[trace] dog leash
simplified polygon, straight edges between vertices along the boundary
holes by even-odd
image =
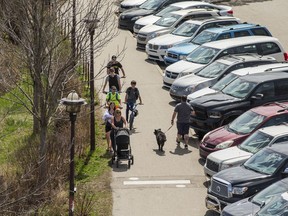
[[[173,126],[172,124],[166,131],[166,132],[163,133],[166,134]]]

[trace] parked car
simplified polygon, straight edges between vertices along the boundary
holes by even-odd
[[[210,63],[226,55],[232,54],[251,53],[256,53],[260,55],[265,55],[274,57],[278,61],[284,61],[288,60],[288,54],[284,50],[283,46],[282,46],[277,38],[265,36],[246,36],[248,37],[235,38],[217,41],[206,43],[197,48],[191,53],[185,59],[168,66],[164,73],[163,79],[164,85],[171,85],[179,73],[183,72],[188,73],[192,73]]]
[[[123,29],[127,29],[131,31],[133,31],[133,27],[136,21],[137,20],[142,17],[156,13],[162,9],[163,8],[173,3],[179,2],[184,0],[147,0],[142,4],[138,7],[129,9],[121,13],[119,17],[118,23],[118,27]]]
[[[216,173],[222,170],[233,167],[238,166],[242,164],[254,154],[256,153],[264,147],[273,145],[273,144],[288,141],[288,126],[286,122],[288,122],[288,112],[283,110],[283,106],[286,106],[286,104],[277,104],[270,106],[259,107],[258,110],[262,108],[261,112],[266,114],[262,122],[257,125],[250,133],[246,134],[242,134],[232,133],[228,135],[224,133],[222,137],[229,137],[228,140],[224,138],[227,141],[222,142],[220,141],[215,147],[219,146],[224,147],[226,142],[229,146],[231,142],[233,147],[232,147],[218,151],[212,153],[207,156],[206,162],[204,166],[204,172],[207,177],[210,177]],[[235,143],[239,143],[240,141],[241,145],[233,146]],[[257,108],[252,110],[252,112],[257,112]],[[283,122],[285,123],[280,125],[276,125]],[[258,113],[255,115],[259,116],[261,114]],[[275,125],[273,126],[267,126],[268,125]],[[281,111],[278,113],[279,109]],[[247,125],[250,123],[249,121]],[[217,137],[221,140],[221,138]]]
[[[148,41],[155,37],[156,37],[167,34],[171,32],[176,28],[186,21],[192,19],[199,19],[215,17],[219,16],[219,15],[218,11],[214,10],[200,9],[188,9],[186,10],[174,11],[166,14],[161,18],[153,24],[149,25],[144,26],[146,27],[141,28],[137,36],[137,48],[140,48],[147,44]],[[149,56],[149,46],[146,46],[146,51]],[[157,60],[160,60],[159,57]],[[164,61],[162,58],[161,60]]]
[[[121,13],[126,10],[133,8],[137,8],[138,7],[146,1],[148,0],[125,0],[120,3],[118,11]]]
[[[146,47],[146,51],[148,55],[148,57],[154,60],[164,61],[164,57],[166,53],[166,52],[170,47],[177,46],[178,43],[186,42],[187,41],[191,39],[189,38],[195,37],[197,34],[201,35],[204,31],[199,34],[200,26],[195,25],[195,23],[187,23],[185,22],[174,30],[173,32],[159,36],[148,41]],[[230,19],[232,18],[230,17],[226,17],[226,18]],[[240,22],[239,18],[238,20],[238,24]],[[234,23],[237,23],[235,19]],[[152,57],[149,56],[151,55]]]
[[[273,58],[268,56],[260,56],[256,54],[241,54],[239,55],[231,55],[225,56],[215,61],[200,69],[199,71],[186,76],[180,77],[181,73],[179,75],[177,79],[173,83],[171,87],[169,92],[172,99],[180,101],[182,95],[188,95],[203,88],[210,86],[214,84],[233,71],[237,69],[250,67],[258,65],[268,64],[277,61]]]
[[[232,72],[223,78],[213,85],[212,86],[201,89],[192,93],[187,96],[187,101],[189,102],[197,98],[208,94],[213,93],[220,91],[224,88],[231,82],[236,79],[240,77],[248,74],[252,74],[268,72],[279,71],[287,71],[288,69],[288,63],[286,62],[282,62],[278,63],[277,62],[269,64],[255,66],[253,67],[238,69]]]
[[[267,103],[276,101],[287,100],[288,94],[288,72],[268,72],[266,73],[261,73],[242,76],[233,81],[220,92],[210,94],[197,98],[190,103],[194,110],[194,115],[191,115],[190,122],[190,127],[192,127],[196,133],[206,133],[219,127],[229,123],[236,119],[233,123],[229,125],[229,131],[236,130],[235,124],[242,123],[238,127],[238,134],[244,134],[249,133],[249,130],[253,130],[255,126],[254,124],[242,125],[245,121],[243,116],[238,118],[236,118],[246,111],[254,107],[263,105]],[[211,136],[212,132],[202,139],[203,143]],[[207,151],[206,154],[201,154],[201,156],[206,157],[210,152]],[[247,119],[246,122],[247,123],[251,119]],[[256,117],[255,121],[260,119]]]
[[[184,2],[180,2],[172,4],[163,9],[157,13],[153,15],[146,16],[139,19],[135,22],[133,30],[134,30],[134,33],[138,33],[141,28],[147,25],[152,24],[154,23],[164,15],[170,12],[175,11],[187,9],[197,8],[212,9],[219,10],[220,15],[223,16],[233,16],[233,11],[231,7],[229,6],[221,5],[217,5],[206,2],[198,1],[188,1]]]
[[[256,214],[258,211],[269,203],[274,203],[274,197],[278,197],[282,195],[284,193],[288,191],[288,178],[284,178],[284,179],[278,181],[264,189],[255,195],[255,196],[247,198],[244,199],[227,206],[222,210],[221,216],[252,216]],[[265,214],[265,216],[270,215],[272,214]]]
[[[226,39],[247,36],[272,36],[270,32],[266,27],[254,24],[242,23],[244,24],[238,25],[224,26],[220,28],[210,28],[200,34],[188,42],[179,44],[167,50],[167,54],[164,58],[166,64],[168,65],[174,63],[178,61],[186,58],[186,56],[202,44],[213,41]]]
[[[280,144],[276,144],[270,147],[266,147],[255,154],[242,165],[237,167],[226,169],[212,176],[210,185],[208,189],[208,193],[205,202],[208,209],[220,211],[226,206],[253,195],[269,186],[279,180],[288,176],[288,149],[287,147],[288,143],[282,143]]]

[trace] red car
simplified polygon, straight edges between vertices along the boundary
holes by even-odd
[[[206,134],[203,138],[200,144],[199,151],[201,157],[206,158],[210,153],[233,146],[237,145],[241,143],[250,135],[260,128],[280,124],[284,122],[288,122],[288,102],[273,102],[262,106],[256,107],[247,111],[241,115],[229,124],[218,128]]]

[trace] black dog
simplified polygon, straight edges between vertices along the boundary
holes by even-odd
[[[158,145],[158,149],[159,151],[163,151],[163,147],[165,143],[167,140],[165,133],[160,130],[162,129],[158,129],[156,130],[155,128],[154,133],[156,136],[157,143]]]

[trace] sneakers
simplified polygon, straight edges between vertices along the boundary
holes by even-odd
[[[177,139],[179,138],[176,138],[176,142],[178,146],[180,143],[181,142]]]
[[[185,145],[185,149],[188,149],[188,145],[186,143]]]

